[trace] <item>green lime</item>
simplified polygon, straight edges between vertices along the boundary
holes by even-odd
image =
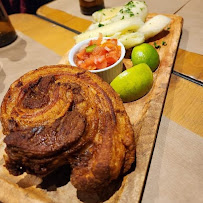
[[[138,99],[148,93],[152,86],[153,82],[153,74],[151,70],[147,64],[142,63],[124,71],[115,78],[110,84],[116,92],[120,95],[121,99],[125,102],[130,102]]]
[[[152,71],[155,71],[158,66],[160,61],[159,59],[159,55],[157,51],[152,45],[145,43],[142,44],[137,46],[136,46],[133,48],[131,56],[131,59],[133,63],[133,65],[136,65],[141,63],[145,63],[150,67]]]

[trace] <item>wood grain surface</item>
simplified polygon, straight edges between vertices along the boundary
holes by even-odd
[[[41,7],[37,10],[37,13],[41,16],[45,17],[56,22],[66,26],[68,27],[76,30],[82,32],[88,28],[90,26],[91,22],[91,21],[77,17],[60,10],[51,8],[45,5]]]
[[[30,37],[36,41],[40,43],[46,47],[52,50],[56,53],[62,56],[68,50],[74,45],[74,41],[73,39],[76,34],[52,23],[48,22],[33,15],[27,14],[14,14],[9,16],[12,23],[16,30],[17,30]]]
[[[180,125],[188,129],[193,132],[194,132],[203,137],[203,127],[202,129],[203,121],[203,89],[202,87],[184,79],[176,76],[172,75],[165,103],[164,108],[163,114],[170,119],[174,121]]]
[[[202,55],[195,53],[190,52],[180,49],[179,48],[177,55],[174,67],[174,70],[178,72],[188,76],[197,80],[203,82],[203,55]]]
[[[170,28],[170,32],[163,32],[152,39],[150,43],[153,44],[155,40],[157,44],[161,44],[162,40],[169,44],[165,47],[163,46],[158,50],[160,58],[160,65],[158,69],[154,72],[154,83],[152,88],[149,94],[139,100],[125,105],[126,109],[130,116],[131,121],[134,125],[137,136],[137,152],[136,159],[137,157],[135,173],[132,174],[133,178],[128,177],[128,183],[123,191],[124,197],[126,193],[129,195],[125,197],[128,203],[131,201],[131,197],[135,197],[135,202],[139,202],[144,184],[148,167],[153,149],[154,143],[156,136],[162,110],[172,68],[181,32],[182,26],[182,18],[178,16],[173,15],[169,15],[172,20]],[[150,18],[156,14],[152,14],[148,16]]]

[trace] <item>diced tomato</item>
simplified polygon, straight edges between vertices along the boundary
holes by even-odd
[[[98,46],[93,50],[92,55],[98,56],[98,55],[102,56],[100,55],[104,55],[108,52],[103,48],[105,47]]]
[[[101,33],[99,33],[99,35],[98,39],[94,40],[91,40],[89,44],[90,45],[91,45],[95,44],[99,46],[100,44],[101,46],[102,39],[103,37]]]
[[[88,45],[89,46],[90,46],[94,44],[97,46],[95,48],[87,52],[86,51],[86,47],[82,48],[76,55],[75,60],[76,65],[82,68],[87,70],[91,70],[102,69],[107,67],[113,64],[120,58],[121,52],[121,47],[117,45],[117,39],[107,39],[103,44],[102,41],[102,35],[100,34],[98,39],[94,40],[91,40]]]
[[[97,69],[102,69],[107,67],[108,65],[107,66],[107,61],[105,60],[106,61],[102,61],[102,62],[97,64]]]
[[[97,62],[100,63],[104,62],[106,58],[105,55],[103,55],[98,57],[97,58]]]
[[[113,57],[110,56],[106,58],[108,66],[109,66],[115,63],[116,61],[117,60]]]
[[[117,39],[108,39],[107,42],[109,42],[115,45],[117,45],[117,41],[118,43]]]
[[[77,58],[82,60],[85,59],[85,55],[86,55],[85,49],[83,49],[76,54]]]
[[[93,65],[94,65],[94,58],[92,57],[88,58],[85,60],[85,62],[86,66]]]

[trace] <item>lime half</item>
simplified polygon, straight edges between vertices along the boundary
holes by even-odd
[[[137,65],[127,70],[126,70],[117,76],[110,84],[116,92],[120,95],[121,99],[125,102],[130,102],[138,99],[148,93],[152,86],[153,82],[153,74],[151,70],[147,64],[142,63],[142,64]]]

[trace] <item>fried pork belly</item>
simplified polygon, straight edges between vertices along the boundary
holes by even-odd
[[[53,66],[45,66],[30,72],[24,75],[12,84],[4,98],[1,107],[1,120],[5,137],[6,151],[5,165],[11,174],[15,175],[19,175],[25,172],[39,176],[45,176],[65,164],[70,164],[72,169],[71,176],[71,182],[78,190],[89,191],[104,187],[124,173],[128,171],[135,159],[135,146],[133,130],[121,100],[112,88],[105,82],[96,75],[78,68],[64,65],[57,65]]]

